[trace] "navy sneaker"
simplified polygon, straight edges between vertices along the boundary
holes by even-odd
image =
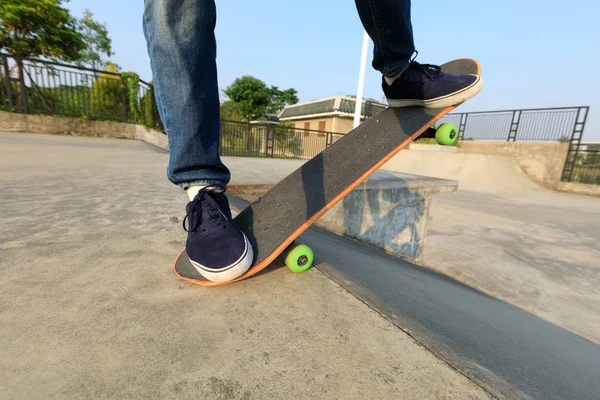
[[[419,63],[412,60],[407,69],[389,85],[383,76],[382,81],[382,87],[390,107],[397,107],[420,106],[426,108],[443,108],[461,103],[477,94],[483,87],[483,81],[479,76],[466,74],[447,74],[442,72],[440,66]]]
[[[186,205],[187,214],[183,222],[183,227],[188,233],[186,245],[186,251],[191,263],[203,277],[209,280],[219,282],[228,281],[236,278],[246,272],[253,262],[253,249],[245,235],[234,225],[228,201],[223,188],[214,186],[209,186],[200,190],[196,197]]]

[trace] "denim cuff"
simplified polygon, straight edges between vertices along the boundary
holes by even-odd
[[[402,64],[398,67],[394,67],[389,69],[390,72],[383,75],[389,78],[395,78],[399,76],[409,67],[410,63],[410,62]]]
[[[177,185],[181,187],[183,190],[187,190],[190,186],[196,186],[203,185],[201,186],[214,185],[220,186],[224,189],[226,188],[226,184],[223,182],[219,180],[197,180],[195,181],[178,183]]]

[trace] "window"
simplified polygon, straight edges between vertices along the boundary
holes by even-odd
[[[319,136],[325,136],[326,125],[326,121],[319,121],[319,129],[318,127],[319,132]]]
[[[309,136],[310,132],[309,133],[310,127],[310,122],[305,122],[304,125],[304,134],[305,136]]]

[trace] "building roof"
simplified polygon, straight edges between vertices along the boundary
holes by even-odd
[[[353,116],[356,103],[356,99],[351,97],[343,96],[332,97],[286,106],[279,115],[279,120],[287,120],[300,119],[309,117],[340,116]],[[362,118],[368,118],[387,108],[387,105],[380,103],[367,101],[363,100],[362,104],[361,115]]]

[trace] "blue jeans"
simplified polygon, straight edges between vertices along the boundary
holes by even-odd
[[[216,8],[214,0],[145,0],[143,26],[154,79],[155,94],[162,122],[168,136],[170,155],[167,176],[171,182],[185,189],[191,185],[221,184],[226,185],[230,179],[230,172],[219,156],[220,134],[220,106],[217,80],[215,27],[216,21]],[[365,29],[374,42],[373,67],[384,75],[391,77],[398,75],[406,68],[415,50],[410,15],[410,0],[355,0],[359,15]]]

